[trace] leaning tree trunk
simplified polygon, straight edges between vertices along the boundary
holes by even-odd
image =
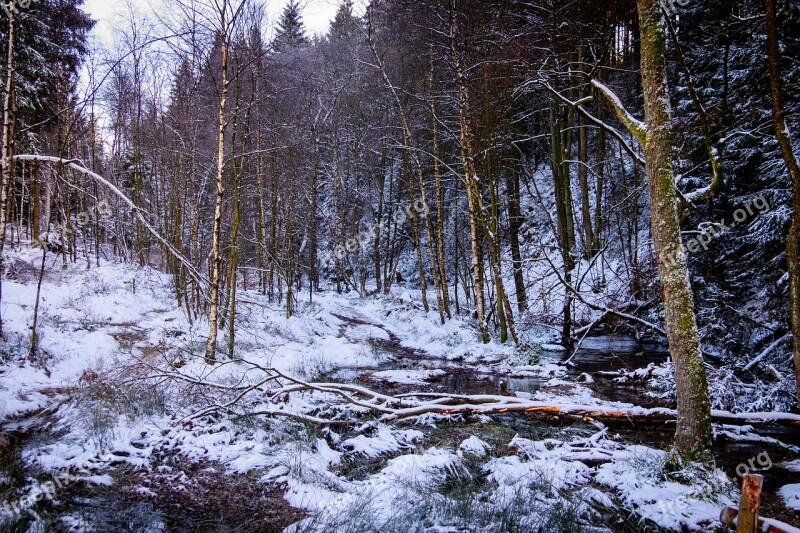
[[[775,133],[792,181],[792,221],[787,241],[787,259],[790,278],[790,313],[793,338],[793,348],[797,399],[800,404],[800,163],[793,148],[781,98],[780,57],[777,26],[776,0],[765,0],[767,42],[768,62]]]
[[[651,207],[651,226],[657,258],[665,311],[665,327],[675,368],[678,413],[675,440],[675,452],[685,459],[706,459],[710,457],[711,433],[711,418],[706,375],[701,354],[699,333],[697,327],[685,253],[682,246],[678,213],[672,149],[671,113],[666,74],[665,55],[666,37],[661,6],[658,0],[638,0],[638,6],[641,36],[641,66],[646,122],[646,132],[640,137],[643,141],[648,175]]]

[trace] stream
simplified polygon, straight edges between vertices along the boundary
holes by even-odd
[[[60,503],[38,504],[37,509],[51,525],[63,513],[81,514],[96,531],[278,531],[300,516],[284,502],[280,492],[253,494],[253,487],[258,486],[257,477],[228,480],[220,470],[218,478],[210,477],[204,485],[203,478],[212,467],[202,464],[198,466],[182,465],[186,472],[195,472],[201,481],[193,488],[201,493],[194,498],[166,493],[153,500],[139,498],[117,486],[136,486],[137,476],[126,468],[113,472],[115,486],[111,488],[74,484],[58,494]],[[491,365],[474,366],[427,357],[423,352],[403,347],[397,338],[391,335],[389,339],[376,342],[389,359],[372,367],[343,369],[325,377],[345,382],[357,382],[386,393],[397,394],[414,390],[458,394],[493,394],[534,393],[541,390],[552,377],[522,377],[495,372]],[[665,346],[640,342],[621,336],[586,338],[561,380],[576,383],[584,373],[593,377],[582,385],[588,387],[600,398],[650,407],[666,405],[647,395],[641,385],[619,383],[603,372],[633,370],[664,362],[669,355]],[[744,442],[724,437],[716,439],[714,452],[719,466],[735,480],[737,467],[764,452],[769,454],[772,467],[764,471],[763,514],[800,527],[799,514],[785,508],[776,490],[786,483],[800,483],[800,473],[786,469],[779,464],[799,457],[780,444],[760,442]],[[490,431],[501,431],[503,439],[516,433],[531,438],[562,438],[574,431],[586,431],[586,424],[565,422],[560,426],[538,422],[521,413],[498,415],[494,424],[471,426],[470,430],[488,442],[498,439]],[[0,495],[13,492],[13,486],[24,486],[26,475],[46,479],[41,473],[25,471],[19,456],[24,448],[38,446],[44,435],[33,430],[7,432],[10,438],[1,455],[0,470]],[[622,425],[612,427],[612,434],[629,443],[639,443],[663,449],[668,448],[673,435],[671,428],[646,428]],[[444,369],[444,374],[432,377],[423,385],[397,384],[374,378],[375,372]],[[800,447],[800,435],[795,431],[775,426],[764,426],[759,433]],[[242,524],[262,513],[276,513],[273,529],[260,523],[257,529],[249,529]],[[458,427],[448,427],[428,436],[433,439],[458,439],[462,433]],[[562,363],[566,352],[542,351],[541,363]],[[26,517],[8,530],[0,523],[2,531],[28,531],[34,520]],[[223,513],[225,502],[239,501],[238,511]],[[225,493],[215,502],[214,495],[225,477]],[[205,496],[210,505],[198,505]],[[61,526],[56,531],[69,531]]]
[[[485,372],[485,367],[477,368],[442,360],[426,359],[413,359],[411,363],[406,359],[396,358],[376,368],[345,371],[348,378],[355,378],[389,394],[420,390],[450,394],[510,394],[514,392],[533,393],[540,391],[551,377],[516,377],[503,374]],[[574,356],[563,379],[567,381],[579,382],[582,375],[589,374],[592,379],[590,383],[582,383],[591,389],[597,397],[610,401],[625,402],[644,407],[675,407],[646,394],[646,390],[641,384],[616,382],[612,373],[620,370],[631,371],[666,362],[670,353],[665,345],[637,341],[627,336],[610,335],[590,338],[586,338]],[[736,469],[743,470],[741,465],[759,465],[753,460],[765,452],[769,455],[771,467],[757,470],[765,477],[762,495],[762,515],[800,527],[800,514],[787,508],[777,493],[781,486],[791,483],[800,483],[800,472],[786,468],[781,464],[798,459],[798,455],[779,443],[761,441],[751,442],[735,440],[726,435],[717,435],[713,449],[718,467],[722,469],[734,480],[741,481]],[[641,444],[660,449],[669,449],[673,437],[673,427],[656,428],[613,426],[613,432],[626,442]],[[444,369],[446,375],[430,378],[426,386],[396,384],[375,380],[370,376],[379,370],[421,370]],[[764,424],[756,427],[758,435],[800,448],[800,431],[780,425]],[[520,431],[522,437],[529,428],[524,422],[526,414],[514,413],[496,417],[504,424]],[[541,355],[541,363],[562,363],[570,356],[566,351],[545,351]]]

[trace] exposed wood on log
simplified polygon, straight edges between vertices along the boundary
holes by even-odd
[[[758,515],[760,506],[761,492],[763,484],[763,476],[756,474],[746,474],[743,479],[737,524],[737,533],[755,533],[758,519]]]
[[[313,391],[334,395],[344,402],[334,406],[339,407],[353,406],[379,415],[379,420],[387,422],[414,418],[427,414],[452,415],[490,415],[515,412],[557,419],[563,417],[614,423],[627,423],[668,424],[676,421],[677,410],[665,408],[645,408],[626,404],[605,405],[598,403],[578,403],[566,397],[564,405],[554,405],[554,401],[543,401],[515,396],[493,395],[461,395],[417,392],[392,396],[380,393],[358,385],[335,383],[311,383],[292,377],[273,368],[264,367],[246,360],[236,360],[266,374],[253,385],[245,388],[238,386],[235,390],[238,394],[227,403],[211,405],[188,417],[195,418],[218,412],[227,412],[240,405],[249,393],[254,393],[276,405],[287,403],[287,398],[293,394]],[[711,413],[714,422],[735,425],[762,424],[776,424],[800,427],[800,415],[788,413],[763,412],[749,413],[733,413],[716,410]],[[295,418],[322,423],[342,423],[342,420],[327,420],[298,412]],[[295,416],[280,407],[273,411],[259,409],[258,415]],[[176,374],[174,379],[196,385],[203,385],[203,380]],[[284,385],[266,391],[264,386],[268,381]],[[165,378],[171,375],[167,372],[159,372],[158,377]],[[220,384],[208,384],[219,388]],[[354,417],[349,422],[356,422]]]
[[[758,517],[758,530],[764,533],[800,533],[800,529],[775,519]],[[729,506],[722,510],[720,517],[721,524],[735,528],[737,524],[736,518],[738,514],[738,510]]]

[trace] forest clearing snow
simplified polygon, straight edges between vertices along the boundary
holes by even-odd
[[[3,282],[3,326],[8,337],[0,370],[0,410],[4,431],[47,428],[42,440],[21,450],[24,462],[52,475],[67,468],[83,470],[84,481],[111,484],[110,473],[120,464],[156,473],[170,468],[175,490],[185,489],[169,458],[219,462],[231,476],[262,471],[262,483],[283,485],[288,502],[309,514],[294,530],[323,530],[346,525],[379,529],[407,527],[411,530],[440,530],[461,526],[494,531],[510,520],[525,528],[541,527],[542,521],[571,520],[587,530],[610,531],[597,525],[627,515],[614,509],[621,505],[667,528],[702,528],[716,520],[721,506],[730,503],[735,491],[694,495],[692,485],[667,480],[663,473],[664,451],[624,444],[602,427],[566,428],[540,440],[524,438],[488,417],[424,415],[413,428],[383,424],[366,417],[350,429],[314,428],[288,420],[215,415],[189,419],[198,409],[185,389],[137,379],[151,372],[177,367],[185,377],[222,384],[248,383],[240,365],[219,353],[222,364],[210,369],[201,358],[207,324],[199,318],[192,325],[174,302],[170,277],[153,270],[107,261],[88,270],[48,260],[40,308],[40,345],[47,371],[23,361],[27,352],[40,251],[9,252],[7,260],[21,276]],[[344,369],[375,368],[392,358],[380,344],[394,338],[404,347],[425,352],[428,357],[479,364],[516,357],[514,349],[497,343],[481,344],[474,328],[457,318],[442,326],[434,312],[427,315],[408,302],[407,289],[397,288],[397,296],[363,299],[353,294],[315,293],[311,304],[304,292],[296,315],[287,319],[282,307],[249,290],[238,312],[237,357],[310,380]],[[540,391],[531,396],[557,405],[571,403],[613,405],[593,397],[590,388],[563,379],[563,367],[549,363],[520,367],[524,374],[550,376],[554,391]],[[425,370],[398,369],[374,372],[375,379],[415,386],[446,374],[446,368]],[[299,413],[325,412],[326,394],[309,392],[287,398],[286,409]],[[663,502],[680,498],[684,504],[678,512],[665,512]],[[145,499],[156,493],[145,484],[130,489]],[[462,438],[442,435],[442,428],[457,428]],[[38,490],[35,478],[22,492]],[[77,516],[65,515],[63,523],[75,523]]]

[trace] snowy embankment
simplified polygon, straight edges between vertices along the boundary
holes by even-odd
[[[514,525],[525,530],[556,522],[597,531],[613,531],[630,512],[669,528],[703,529],[716,522],[720,508],[736,500],[735,488],[719,470],[713,475],[721,481],[710,490],[698,491],[691,477],[678,478],[664,473],[665,452],[625,443],[598,422],[545,432],[520,419],[492,419],[480,414],[427,414],[413,419],[415,427],[381,422],[363,407],[340,407],[341,399],[321,390],[281,396],[279,409],[321,418],[353,421],[328,427],[306,426],[288,418],[251,416],[276,406],[267,400],[280,384],[263,378],[268,368],[311,381],[334,375],[358,377],[367,368],[375,380],[423,388],[456,364],[486,369],[521,357],[512,348],[496,344],[482,345],[467,321],[453,320],[444,325],[418,309],[411,294],[400,290],[388,298],[362,299],[356,295],[314,294],[313,303],[300,303],[298,315],[287,319],[281,307],[250,291],[243,292],[238,318],[236,359],[208,368],[201,358],[206,325],[201,318],[190,324],[173,299],[170,278],[153,270],[108,261],[89,270],[48,260],[40,307],[40,358],[35,364],[26,361],[35,293],[38,251],[26,250],[8,254],[9,276],[4,283],[2,309],[6,337],[0,369],[0,410],[3,432],[34,430],[41,437],[21,449],[22,459],[37,474],[15,489],[19,501],[48,489],[43,482],[70,468],[83,472],[77,479],[159,504],[158,493],[192,490],[185,463],[221,464],[228,476],[255,475],[265,487],[282,487],[287,501],[308,514],[294,529],[299,531],[337,528],[435,530],[462,527],[491,531]],[[595,398],[589,387],[563,379],[563,369],[549,364],[524,366],[527,374],[549,376],[551,381],[529,399],[557,405],[617,406]],[[61,523],[77,531],[91,526],[84,513],[69,507],[56,491],[52,498],[34,502],[27,509],[54,508]],[[405,368],[392,349],[403,349],[433,362],[430,369]],[[123,467],[138,474],[121,480],[113,474]],[[797,492],[787,487],[786,498],[794,502]],[[253,394],[234,402],[247,386]]]

